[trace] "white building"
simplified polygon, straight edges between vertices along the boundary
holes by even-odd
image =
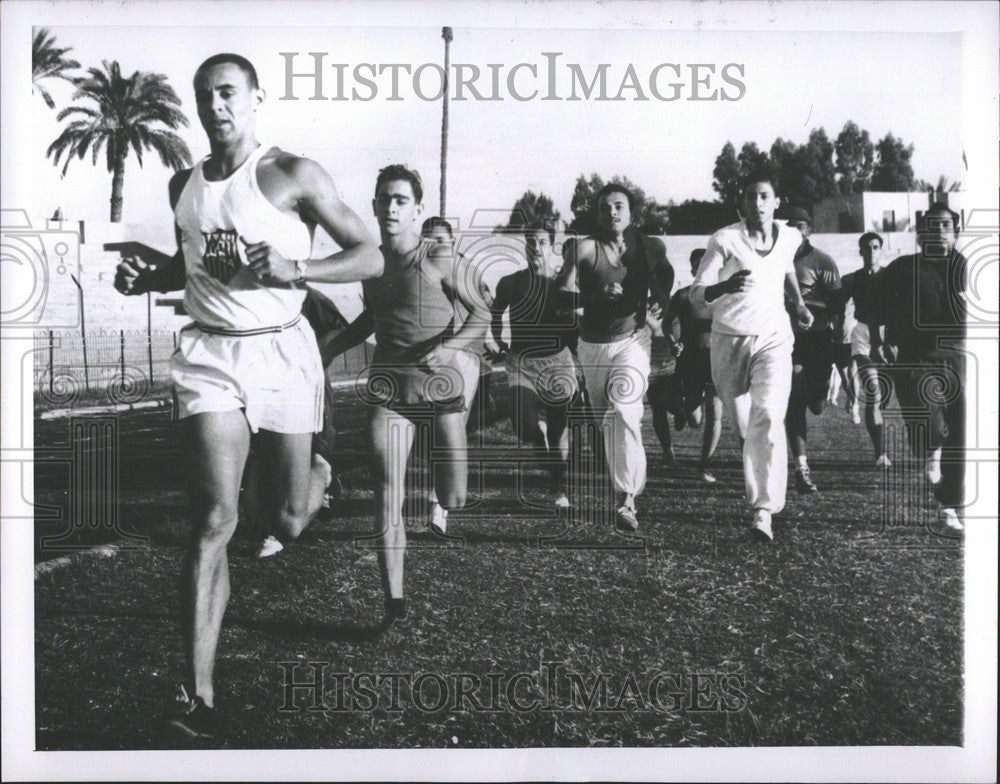
[[[942,193],[918,192],[869,192],[825,198],[815,206],[813,213],[813,231],[821,233],[903,232],[915,231],[918,221],[930,204],[936,201],[944,202],[961,215],[963,227],[965,222],[963,198],[965,194],[960,192]]]

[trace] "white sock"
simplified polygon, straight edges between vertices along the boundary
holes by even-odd
[[[804,469],[808,468],[807,462],[807,458],[804,454],[797,457],[798,467]]]

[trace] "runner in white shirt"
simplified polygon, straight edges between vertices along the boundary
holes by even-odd
[[[793,260],[802,238],[798,231],[773,218],[779,203],[774,175],[764,170],[747,177],[744,192],[744,220],[715,232],[710,240],[689,295],[695,306],[709,303],[712,316],[711,353],[712,376],[727,415],[738,427],[742,443],[747,501],[753,512],[752,529],[759,538],[772,541],[771,516],[784,508],[787,482],[787,447],[784,422],[791,387],[793,331],[785,305],[786,295],[791,299],[798,322],[806,328],[813,320],[798,288]]]
[[[182,613],[188,673],[168,725],[192,738],[215,735],[213,672],[217,642],[230,590],[226,547],[236,527],[239,491],[252,430],[265,439],[275,486],[274,526],[293,538],[307,522],[318,476],[311,466],[311,435],[320,429],[322,410],[322,368],[314,333],[300,315],[305,294],[304,281],[348,282],[381,275],[382,256],[357,215],[340,200],[334,183],[318,164],[260,144],[255,137],[255,116],[265,97],[252,64],[240,55],[220,54],[207,59],[195,72],[194,85],[198,116],[209,138],[211,154],[192,169],[176,174],[169,185],[179,250],[171,257],[144,246],[119,266],[114,285],[124,294],[184,290],[186,310],[196,321],[184,330],[171,365],[191,484],[193,534],[185,568]],[[313,231],[318,223],[344,249],[324,259],[309,260]]]

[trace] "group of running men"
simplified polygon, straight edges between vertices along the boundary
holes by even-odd
[[[619,530],[638,531],[636,503],[647,478],[641,426],[647,389],[658,437],[670,458],[668,411],[678,427],[706,420],[700,474],[707,482],[724,410],[740,436],[752,533],[771,541],[771,519],[785,504],[787,477],[786,427],[797,462],[797,489],[815,491],[805,458],[806,410],[820,411],[847,299],[853,300],[857,324],[848,335],[878,466],[888,466],[880,426],[880,373],[891,358],[900,404],[925,427],[911,443],[923,450],[947,521],[957,527],[962,494],[963,395],[926,395],[927,375],[962,382],[964,260],[955,251],[957,216],[937,205],[928,211],[920,251],[879,270],[880,236],[868,233],[860,239],[864,268],[842,280],[832,259],[808,245],[809,215],[793,211],[791,223],[774,219],[779,200],[771,173],[756,173],[745,180],[742,221],[715,232],[703,253],[692,254],[693,284],[671,296],[675,276],[662,242],[635,231],[633,194],[609,184],[596,195],[597,233],[565,241],[556,254],[554,225],[525,227],[526,267],[501,279],[491,295],[474,263],[457,253],[449,224],[438,218],[422,224],[423,190],[418,173],[402,165],[386,166],[377,176],[372,206],[381,236],[377,245],[319,164],[257,142],[254,122],[265,97],[252,64],[238,55],[220,53],[204,61],[193,76],[198,114],[211,146],[209,156],[171,179],[169,191],[179,249],[172,257],[145,246],[120,263],[114,284],[125,295],[182,290],[192,323],[182,331],[170,365],[190,476],[192,536],[184,571],[183,624],[187,673],[168,724],[189,737],[215,734],[213,675],[216,649],[230,590],[226,548],[236,528],[242,483],[254,472],[262,483],[258,513],[271,534],[270,553],[298,535],[322,506],[333,472],[313,440],[324,428],[325,363],[375,333],[375,351],[362,395],[369,406],[368,440],[376,501],[380,571],[386,598],[381,638],[397,639],[408,618],[402,590],[406,532],[402,517],[407,464],[418,425],[430,429],[433,529],[446,533],[448,512],[464,506],[467,492],[467,422],[484,348],[506,356],[512,419],[517,435],[546,454],[555,506],[567,508],[568,421],[575,398],[585,393],[616,495],[613,512]],[[362,282],[365,310],[349,326],[307,284]],[[677,363],[674,379],[650,374],[653,338],[666,326],[663,343]],[[316,225],[342,248],[326,258],[310,257]],[[258,467],[246,471],[252,435]]]

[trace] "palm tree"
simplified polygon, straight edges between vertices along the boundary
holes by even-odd
[[[110,219],[113,223],[121,221],[125,162],[131,147],[142,167],[144,150],[152,149],[158,154],[162,164],[176,171],[191,164],[191,155],[186,143],[172,130],[188,125],[188,120],[179,108],[180,99],[168,83],[165,75],[137,71],[128,78],[122,76],[119,63],[103,61],[103,69],[89,68],[88,75],[73,79],[76,90],[72,100],[86,99],[96,105],[78,104],[65,108],[57,115],[57,119],[73,118],[47,150],[47,157],[52,156],[54,165],[58,165],[63,153],[67,155],[61,172],[64,177],[73,156],[82,159],[89,149],[95,166],[102,147],[105,147],[108,172],[113,172]]]
[[[54,110],[55,104],[51,96],[41,83],[43,79],[54,78],[72,81],[72,77],[68,76],[66,72],[81,67],[77,61],[66,58],[67,53],[71,52],[71,47],[63,48],[56,48],[54,37],[48,29],[43,27],[35,32],[32,43],[32,91],[38,91],[49,108]]]
[[[448,114],[449,104],[449,81],[448,76],[450,64],[450,44],[453,39],[452,27],[443,27],[442,36],[445,42],[445,57],[443,87],[443,109],[441,143],[441,166],[439,214],[443,217],[447,217],[446,206],[447,158],[448,130],[449,118]]]

